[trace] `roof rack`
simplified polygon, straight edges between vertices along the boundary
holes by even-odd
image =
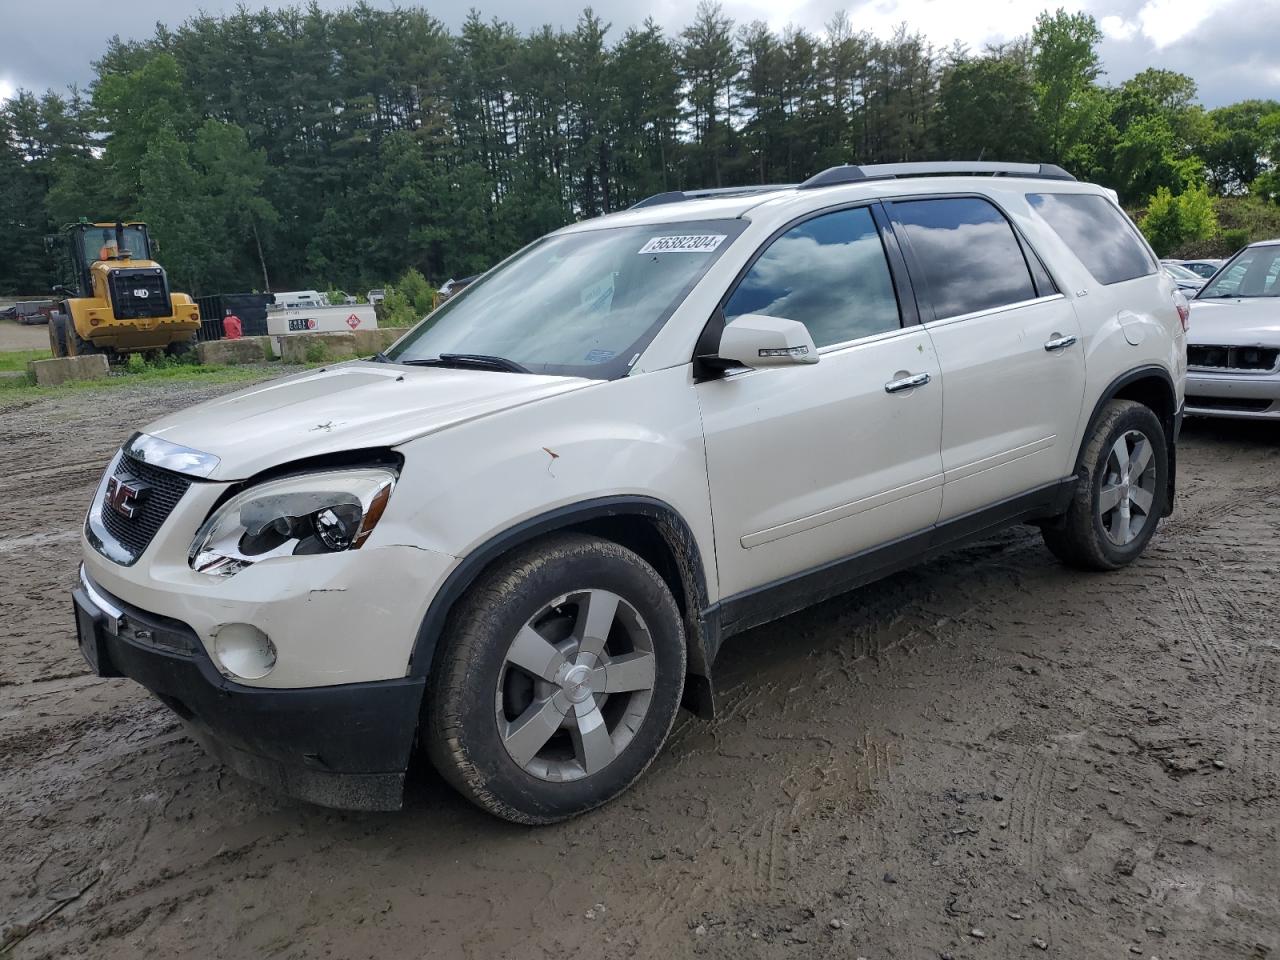
[[[769,184],[761,185],[719,188],[714,188],[665,192],[650,196],[633,205],[630,209],[636,209],[679,202],[717,197],[743,196],[779,190],[795,188],[796,184]]]
[[[1074,181],[1075,177],[1058,165],[1039,163],[1014,163],[994,161],[934,161],[869,165],[865,166],[843,165],[829,168],[809,178],[799,185],[797,189],[809,189],[872,180],[919,176],[953,176],[976,175],[1009,176],[1042,179]]]

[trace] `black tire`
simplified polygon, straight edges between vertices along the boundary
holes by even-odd
[[[84,356],[98,354],[110,354],[108,350],[98,347],[91,341],[81,337],[75,327],[74,322],[69,319],[66,325],[68,345],[72,349],[75,356]]]
[[[185,357],[190,355],[194,352],[196,344],[195,338],[190,340],[180,341],[171,343],[164,348],[164,354],[170,357]]]
[[[646,770],[665,742],[679,707],[685,677],[686,649],[681,616],[669,589],[657,572],[636,554],[612,542],[584,535],[565,533],[522,548],[481,576],[451,613],[429,684],[422,729],[429,757],[444,778],[473,803],[503,819],[522,824],[548,824],[583,813],[620,795]],[[561,611],[553,602],[577,591],[617,597],[638,617],[652,651],[653,675],[646,711],[637,726],[627,724],[629,740],[602,768],[560,783],[534,774],[505,747],[499,727],[506,697],[503,686],[513,639],[544,610]],[[611,648],[622,634],[611,614]],[[602,715],[609,712],[608,698],[632,694],[609,694],[599,701]],[[558,731],[544,750],[570,737],[570,733]],[[615,705],[630,710],[632,701],[619,699]]]
[[[60,312],[56,312],[50,317],[49,327],[50,347],[53,357],[59,358],[68,356],[67,327],[68,321],[66,315]]]
[[[1108,402],[1085,444],[1078,483],[1069,508],[1059,524],[1045,525],[1042,532],[1047,548],[1064,563],[1081,570],[1108,571],[1125,566],[1141,555],[1155,532],[1167,501],[1169,468],[1165,431],[1159,417],[1148,407],[1135,401],[1113,400]],[[1142,487],[1149,490],[1151,497],[1149,509],[1143,510],[1141,526],[1128,542],[1118,543],[1113,532],[1117,520],[1106,520],[1102,498],[1104,484],[1110,489],[1114,463],[1112,452],[1120,440],[1139,434],[1150,444],[1149,474],[1144,471]],[[1138,482],[1122,484],[1126,496]]]

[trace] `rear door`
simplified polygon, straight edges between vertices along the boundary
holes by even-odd
[[[923,321],[936,351],[943,376],[943,419],[941,453],[944,481],[940,521],[952,519],[1024,494],[1070,475],[1075,452],[1073,444],[1084,396],[1085,370],[1079,325],[1073,307],[1057,290],[1039,258],[996,205],[982,196],[956,196],[892,202],[886,206],[905,250]]]
[[[722,597],[731,596],[803,573],[904,536],[932,529],[941,501],[940,441],[942,410],[938,365],[929,336],[917,323],[908,287],[902,289],[907,309],[901,309],[889,258],[902,262],[879,208],[860,206],[817,214],[786,229],[769,242],[723,301],[727,320],[748,313],[783,317],[806,324],[821,355],[818,364],[737,371],[696,385],[703,421]]]

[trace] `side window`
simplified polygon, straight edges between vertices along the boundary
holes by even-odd
[[[1094,194],[1041,194],[1027,194],[1028,202],[1070,248],[1099,283],[1107,285],[1154,274],[1157,268],[1130,221],[1105,197]]]
[[[1037,298],[1037,294],[1028,265],[1013,229],[1000,211],[987,200],[967,197],[898,202],[892,204],[893,217],[904,227],[925,287],[938,320]]]
[[[818,348],[900,328],[900,315],[888,263],[874,220],[868,208],[854,208],[823,215],[801,223],[773,241],[743,278],[724,307],[726,321],[750,312],[804,322]]]

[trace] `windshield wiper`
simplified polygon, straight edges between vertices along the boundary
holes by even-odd
[[[532,373],[529,369],[515,361],[500,356],[462,353],[443,353],[437,357],[431,358],[399,359],[391,362],[402,363],[408,365],[456,368],[476,368],[515,373]]]

